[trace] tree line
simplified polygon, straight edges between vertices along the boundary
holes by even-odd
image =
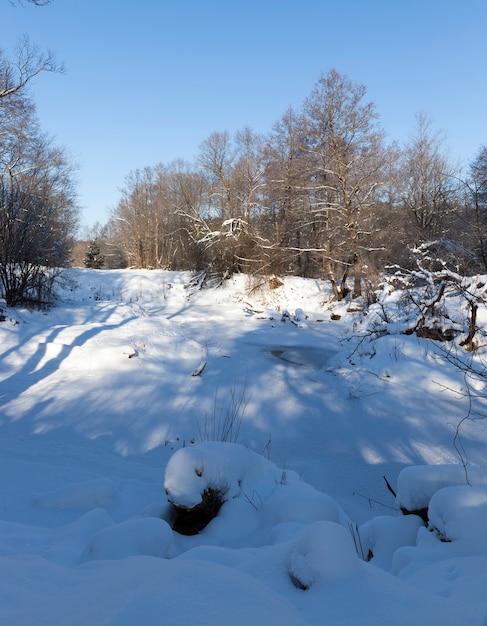
[[[411,264],[410,248],[429,242],[432,251],[460,271],[487,271],[485,228],[487,221],[487,149],[483,146],[463,179],[459,167],[449,157],[442,135],[434,130],[430,118],[418,113],[414,135],[404,147],[386,141],[374,104],[366,99],[366,87],[333,70],[321,76],[299,110],[288,109],[265,136],[246,127],[232,135],[226,131],[213,132],[201,143],[196,159],[191,163],[179,160],[135,170],[127,176],[120,200],[100,235],[109,259],[111,248],[127,266],[137,268],[204,269],[223,276],[238,272],[254,274],[293,274],[331,280],[337,297],[344,297],[347,283],[353,285],[353,296],[360,296],[367,282],[390,266]]]
[[[245,127],[231,135],[228,131],[214,131],[202,142],[193,163],[179,160],[132,171],[126,178],[121,197],[107,224],[95,228],[83,261],[86,266],[206,270],[209,275],[228,276],[237,271],[258,275],[292,274],[330,280],[337,298],[344,298],[350,288],[357,297],[384,271],[394,266],[407,267],[412,263],[410,249],[426,243],[433,257],[446,261],[459,273],[487,272],[487,148],[481,147],[465,175],[449,157],[442,138],[425,114],[417,114],[415,133],[404,147],[387,141],[374,104],[368,100],[366,88],[333,69],[320,77],[298,111],[290,107],[265,136]],[[49,52],[41,53],[24,38],[11,59],[0,54],[0,291],[9,306],[22,302],[48,303],[58,269],[72,262],[78,218],[75,172],[65,151],[40,129],[29,87],[32,79],[44,71],[59,72],[63,70]]]

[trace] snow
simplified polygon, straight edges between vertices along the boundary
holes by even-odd
[[[347,311],[346,303],[328,305],[330,290],[327,282],[288,277],[277,287],[238,275],[217,288],[206,288],[186,272],[72,270],[67,273],[55,306],[47,312],[8,308],[0,332],[0,624],[15,626],[34,623],[118,625],[147,624],[399,624],[484,625],[487,621],[487,494],[484,347],[469,355],[454,343],[444,345],[403,333],[412,323],[403,296],[387,284],[368,314]],[[184,536],[172,530],[172,504],[192,509],[208,488],[220,492],[223,503],[216,517],[197,535]],[[448,300],[450,323],[466,330],[466,311],[454,293]],[[454,364],[459,357],[478,373],[470,377]],[[411,511],[427,508],[427,523],[416,515],[401,515],[401,508]],[[479,306],[478,324],[487,324],[487,306]],[[476,276],[469,281],[471,293],[487,280]],[[384,476],[398,496],[387,489]]]
[[[191,508],[200,503],[202,493],[208,489],[220,490],[224,500],[230,500],[242,495],[257,493],[261,499],[265,500],[277,485],[285,480],[280,470],[262,456],[241,445],[224,442],[204,442],[192,448],[184,448],[175,452],[166,466],[164,486],[169,502],[184,507]],[[293,475],[294,481],[298,477]]]
[[[301,533],[290,555],[289,572],[293,579],[298,581],[307,590],[316,583],[338,580],[352,575],[359,570],[359,561],[350,535],[344,528],[333,522],[320,521],[312,524]]]
[[[487,486],[487,473],[484,469],[472,467],[467,470],[461,464],[456,465],[416,466],[404,468],[398,476],[397,487],[397,500],[399,505],[410,511],[417,510],[427,507],[435,493],[445,487],[463,486],[467,483],[473,486]]]
[[[61,488],[49,493],[44,493],[33,499],[34,506],[44,509],[61,509],[90,510],[94,508],[108,508],[114,503],[117,498],[117,490],[113,481],[108,479],[101,478],[90,482],[70,485],[67,487]]]

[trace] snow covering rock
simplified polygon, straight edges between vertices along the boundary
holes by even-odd
[[[487,539],[486,535],[487,523],[487,487],[454,486],[456,487],[447,487],[439,490],[432,496],[429,507],[429,518],[430,526],[438,532],[441,540],[451,542],[459,542],[457,547],[464,555],[487,554]]]
[[[357,572],[359,567],[359,560],[350,533],[343,527],[333,522],[321,521],[310,525],[299,537],[291,554],[289,564],[289,574],[294,584],[303,589],[308,589],[319,580],[336,580]]]
[[[192,535],[204,530],[206,538],[231,543],[238,537],[252,536],[255,544],[280,541],[277,537],[294,538],[302,525],[325,520],[348,526],[349,519],[338,504],[332,498],[303,482],[295,472],[278,468],[274,463],[238,444],[215,442],[208,442],[189,448],[183,448],[176,452],[167,464],[165,478],[165,486],[168,499],[176,508],[176,516],[173,520],[173,528],[183,534]],[[207,499],[221,497],[221,509]]]
[[[391,570],[394,554],[400,547],[408,545],[412,546],[416,544],[419,529],[424,526],[422,519],[415,515],[397,517],[389,516],[377,516],[360,526],[358,530],[358,542],[364,559],[370,559],[373,564],[387,571]]]
[[[282,472],[271,462],[242,445],[222,442],[206,442],[193,447],[182,448],[173,455],[166,466],[164,486],[169,502],[183,508],[192,508],[201,503],[203,493],[209,489],[221,492],[224,502],[245,493],[251,499],[256,493],[262,501],[269,496],[277,484],[292,477],[296,481],[298,476],[293,472]]]
[[[413,511],[427,508],[432,497],[436,492],[445,487],[467,485],[465,470],[462,465],[423,465],[404,468],[398,476],[397,491],[397,502],[400,507],[409,511]],[[487,472],[479,468],[468,468],[468,480],[472,486],[487,486]]]

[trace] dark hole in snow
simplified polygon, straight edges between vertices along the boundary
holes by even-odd
[[[305,584],[295,575],[291,572],[289,572],[289,577],[292,583],[296,588],[305,591],[309,590],[309,586]]]
[[[269,350],[270,355],[292,365],[317,369],[322,368],[335,351],[322,348],[316,348],[312,346],[276,346]]]
[[[427,507],[419,509],[409,510],[401,505],[400,509],[403,515],[415,515],[421,518],[426,525],[428,524],[428,509]]]
[[[179,507],[178,505],[172,504],[173,509],[171,523],[173,530],[183,535],[191,536],[197,534],[206,527],[209,522],[216,517],[224,501],[222,492],[209,488],[202,493],[202,502],[191,508]]]

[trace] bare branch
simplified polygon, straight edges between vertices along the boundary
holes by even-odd
[[[41,7],[46,6],[50,4],[51,0],[17,0],[17,4],[21,6],[24,6],[24,2],[31,4],[37,7]],[[11,5],[13,6],[16,4],[13,0],[9,0]]]
[[[49,50],[44,53],[40,52],[37,46],[31,44],[27,36],[23,36],[17,45],[15,52],[15,60],[12,61],[3,56],[0,50],[0,99],[4,98],[23,91],[29,82],[38,75],[43,72],[53,72],[64,73],[64,68],[62,64],[58,64],[53,53]]]

